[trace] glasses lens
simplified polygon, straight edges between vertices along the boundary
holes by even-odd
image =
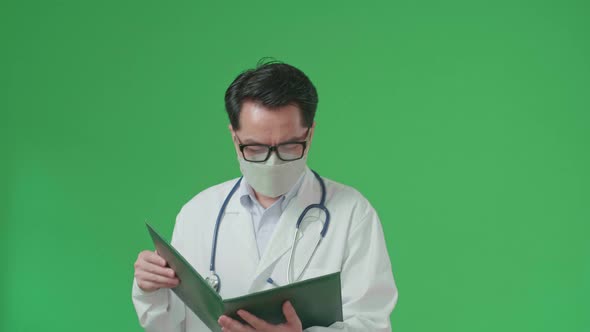
[[[288,144],[283,144],[278,146],[277,149],[280,159],[287,161],[292,160],[296,160],[302,158],[304,151],[304,145],[300,143],[286,143]]]
[[[267,157],[269,149],[267,146],[258,146],[254,145],[252,146],[245,146],[243,150],[244,158],[245,159],[249,161],[262,161]]]

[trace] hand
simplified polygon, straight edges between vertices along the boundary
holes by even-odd
[[[218,322],[224,332],[251,332],[255,331],[272,332],[302,332],[302,325],[300,320],[298,317],[294,308],[288,300],[282,305],[283,313],[286,319],[286,323],[275,325],[273,325],[255,316],[244,310],[238,310],[237,314],[250,325],[245,325],[224,315],[219,318]]]
[[[167,262],[155,252],[145,250],[139,253],[138,257],[134,265],[135,271],[135,278],[140,289],[148,292],[157,290],[161,288],[171,288],[177,286],[179,282],[178,278],[175,277],[175,272],[170,268],[166,268]]]

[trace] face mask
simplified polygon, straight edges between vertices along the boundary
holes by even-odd
[[[276,156],[276,152],[273,152],[267,161],[261,163],[245,161],[242,157],[238,158],[241,172],[249,185],[257,192],[265,196],[272,197],[277,197],[284,194],[290,190],[304,172],[306,164],[306,156],[300,159],[292,161],[283,161]]]

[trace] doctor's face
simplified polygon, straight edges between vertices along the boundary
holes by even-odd
[[[309,137],[305,154],[309,151],[315,125],[315,121],[308,133],[308,128],[304,126],[300,109],[296,106],[292,105],[270,109],[258,103],[251,101],[244,101],[241,108],[239,121],[240,129],[236,130],[230,125],[230,129],[238,157],[243,157],[239,148],[239,143],[246,144],[257,144],[276,145],[281,143],[290,142],[304,141]]]

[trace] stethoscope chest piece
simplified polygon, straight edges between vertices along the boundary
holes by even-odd
[[[206,278],[206,280],[211,287],[217,292],[219,292],[220,288],[220,279],[218,275],[214,272],[210,272],[212,273]]]

